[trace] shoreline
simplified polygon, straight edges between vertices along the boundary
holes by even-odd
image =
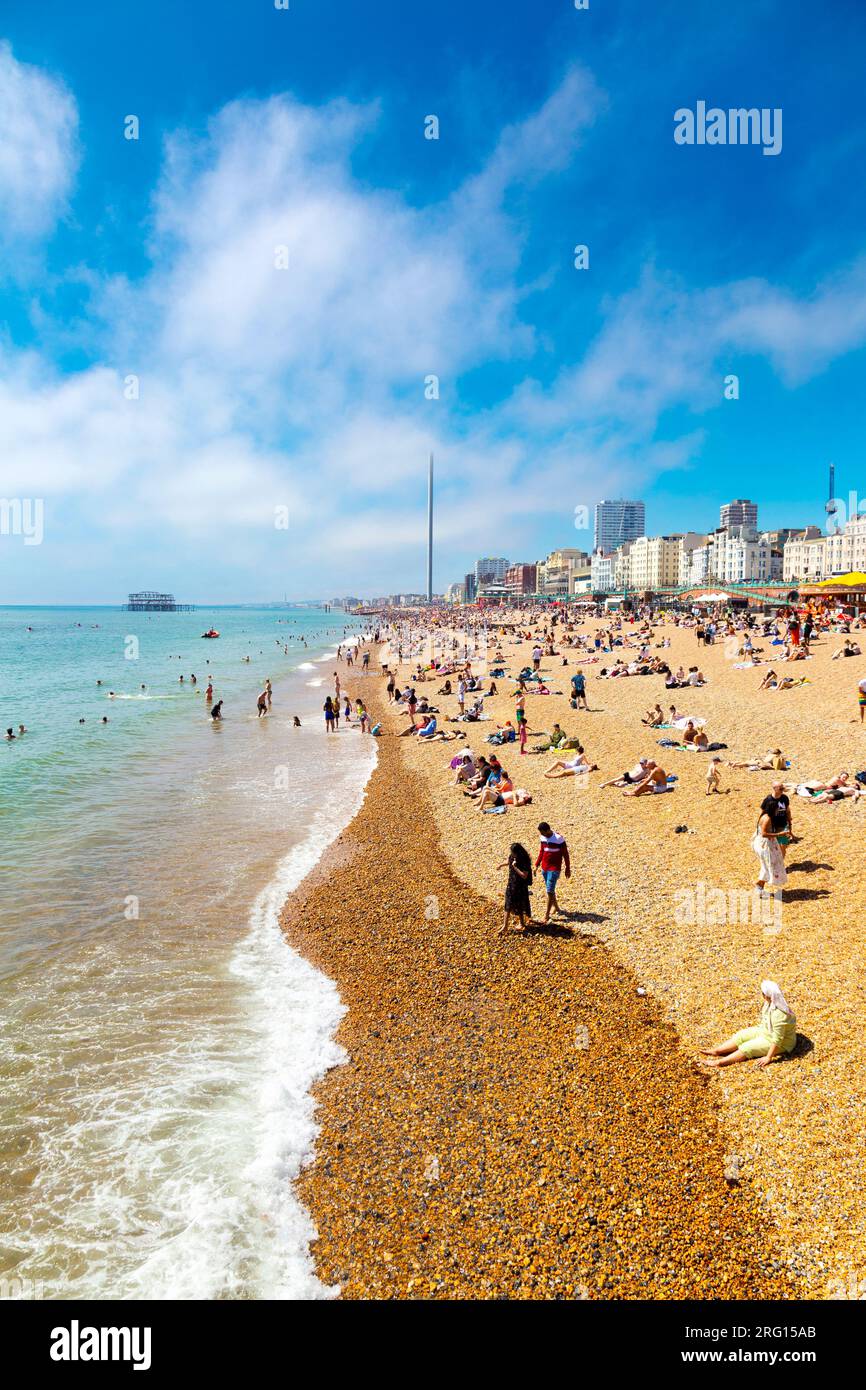
[[[782,1256],[776,1229],[748,1181],[733,1185],[724,1178],[729,1145],[719,1120],[719,1103],[708,1082],[684,1062],[678,1037],[653,997],[637,995],[637,980],[590,931],[597,913],[574,914],[568,930],[499,940],[499,914],[489,901],[455,874],[437,828],[428,778],[419,775],[409,748],[385,729],[363,804],[351,823],[283,907],[281,925],[290,944],[334,982],[347,1009],[335,1038],[349,1056],[314,1088],[318,1141],[295,1187],[319,1233],[311,1248],[319,1278],[347,1298],[776,1298],[803,1295]],[[366,691],[370,708],[383,709],[381,681],[374,677]]]

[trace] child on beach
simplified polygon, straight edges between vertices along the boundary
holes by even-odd
[[[717,756],[712,758],[708,766],[706,776],[706,795],[714,794],[721,794],[721,759]]]

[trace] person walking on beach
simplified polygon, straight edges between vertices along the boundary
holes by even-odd
[[[547,894],[547,898],[544,924],[548,924],[552,910],[561,911],[556,896],[556,887],[564,865],[566,879],[570,877],[570,862],[567,844],[564,837],[554,832],[548,822],[543,822],[538,825],[541,842],[534,868],[541,868]]]
[[[370,654],[368,650],[363,653],[362,664],[362,673],[365,677],[368,674],[370,658]]]
[[[861,727],[864,721],[864,713],[866,713],[866,677],[858,683],[858,697],[860,720]]]
[[[457,687],[458,706],[460,715],[464,715],[465,709],[466,681],[461,674]],[[862,708],[861,710],[861,718],[862,716]]]
[[[335,721],[332,697],[327,695],[323,707],[326,729],[326,733],[335,732]]]
[[[530,855],[521,843],[512,843],[508,860],[498,866],[499,869],[507,867],[509,872],[504,901],[504,921],[499,933],[500,937],[508,932],[511,915],[516,913],[519,919],[520,925],[516,930],[522,933],[526,930],[527,920],[531,923],[530,889],[532,881],[532,865]]]
[[[358,699],[356,702],[356,715],[359,721],[362,733],[367,733],[369,718],[368,713],[362,700]]]

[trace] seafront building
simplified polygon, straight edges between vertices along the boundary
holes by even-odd
[[[561,548],[550,553],[545,561],[539,563],[537,567],[537,581],[539,593],[556,596],[566,596],[574,592],[575,573],[589,570],[590,558],[585,551],[575,548]]]
[[[817,527],[811,526],[790,538],[784,546],[784,562],[783,575],[785,582],[827,579],[854,571],[866,572],[866,515],[856,514],[847,521],[842,531],[829,535],[821,533]]]
[[[644,535],[646,530],[645,511],[645,502],[638,500],[601,500],[595,507],[594,550],[608,552],[616,549],[626,543]]]
[[[605,552],[599,551],[592,555],[590,567],[592,593],[612,593],[615,588],[615,570],[617,555],[616,551]]]
[[[644,592],[677,585],[679,581],[680,561],[683,538],[681,534],[653,537],[640,536],[631,543],[627,558],[629,587]]]
[[[535,594],[537,590],[537,575],[538,567],[536,563],[517,563],[509,566],[506,572],[504,583],[509,595],[513,597],[522,597]]]
[[[748,498],[736,498],[719,508],[724,524],[709,532],[689,532],[648,536],[642,531],[616,543],[602,543],[592,555],[572,546],[551,551],[544,560],[509,563],[504,557],[481,557],[462,582],[449,586],[448,601],[468,603],[537,597],[552,600],[578,596],[656,593],[710,589],[714,586],[779,586],[832,578],[855,571],[866,572],[866,511],[851,516],[840,531],[827,535],[817,526],[786,527],[757,532],[758,505]],[[596,537],[635,529],[644,519],[644,503],[624,500],[600,502],[596,508]]]

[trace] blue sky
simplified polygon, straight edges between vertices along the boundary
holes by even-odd
[[[862,408],[866,362],[866,126],[861,101],[866,9],[859,0],[668,4],[559,0],[444,0],[427,7],[396,0],[291,0],[287,13],[266,0],[153,0],[145,7],[5,0],[0,26],[0,497],[44,500],[44,540],[0,535],[0,602],[117,601],[131,588],[161,587],[196,602],[381,593],[423,587],[427,450],[438,459],[437,588],[461,576],[480,553],[532,560],[556,545],[590,545],[573,512],[605,496],[644,496],[650,532],[711,528],[728,496],[756,497],[766,526],[820,522],[830,460],[840,494],[866,489]],[[697,104],[782,109],[783,149],[773,158],[755,146],[677,146],[673,112]],[[575,244],[590,246],[589,270],[574,270]],[[739,376],[739,400],[724,400],[724,378]],[[139,140],[123,138],[127,115],[139,117]],[[424,140],[424,120],[438,116],[439,140]],[[439,377],[439,399],[425,398],[425,378]]]

